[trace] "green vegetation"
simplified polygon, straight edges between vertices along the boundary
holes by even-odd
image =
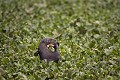
[[[120,80],[120,0],[0,0],[0,80],[42,80],[50,78],[54,80],[111,80]],[[51,37],[56,38],[60,45],[59,50],[61,54],[61,61],[57,64],[51,61],[48,65],[45,60],[40,63],[39,57],[35,57],[34,54],[37,49],[40,40],[45,37]]]

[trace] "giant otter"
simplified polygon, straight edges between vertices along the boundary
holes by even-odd
[[[48,61],[53,61],[57,63],[58,63],[58,62],[60,58],[60,53],[58,52],[58,48],[59,44],[55,39],[51,38],[45,38],[42,40],[41,41],[38,47],[38,50],[36,54],[39,54],[40,58],[40,60],[42,60],[46,59]],[[54,49],[54,51],[51,51],[49,48],[49,47],[53,47]]]

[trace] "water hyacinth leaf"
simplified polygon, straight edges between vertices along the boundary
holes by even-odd
[[[0,80],[46,80],[44,79],[63,80],[65,79],[70,80],[84,80],[88,79],[95,80],[105,80],[103,79],[119,80],[120,78],[119,65],[120,67],[120,26],[119,28],[120,19],[119,0],[86,0],[88,1],[78,0],[50,0],[47,1],[43,0],[1,0],[0,3]],[[46,37],[51,37],[56,39],[60,43],[59,47],[60,55],[60,59],[58,63],[54,63],[53,61],[49,62],[46,60],[40,60],[38,55],[34,56],[34,54],[38,49],[39,42]]]

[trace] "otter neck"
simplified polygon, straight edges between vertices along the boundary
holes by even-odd
[[[54,46],[55,51],[58,51],[58,45],[56,43]]]

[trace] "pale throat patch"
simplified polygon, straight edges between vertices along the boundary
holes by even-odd
[[[55,49],[53,47],[55,46],[51,43],[47,45],[47,48],[53,52],[54,52]]]

